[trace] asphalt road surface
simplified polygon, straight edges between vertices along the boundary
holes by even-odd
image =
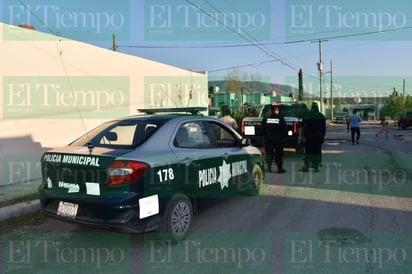
[[[324,145],[322,166],[319,173],[310,172],[304,173],[297,170],[302,166],[302,156],[287,150],[285,157],[286,174],[267,174],[262,192],[258,197],[240,197],[224,200],[196,216],[191,233],[185,241],[174,244],[160,238],[154,233],[130,234],[91,229],[46,218],[24,219],[3,232],[1,273],[209,273],[412,273],[412,169],[411,165],[412,141],[412,130],[399,130],[395,127],[390,127],[389,137],[375,135],[379,130],[379,125],[363,125],[360,144],[351,145],[350,136],[343,125],[329,125]]]

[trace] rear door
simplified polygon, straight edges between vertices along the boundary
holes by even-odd
[[[202,121],[188,121],[179,125],[176,131],[172,146],[172,150],[176,156],[178,162],[175,169],[179,171],[176,179],[186,191],[190,192],[194,197],[203,200],[214,200],[221,197],[221,190],[218,181],[218,167],[220,164],[220,159],[218,159],[214,150],[208,133]]]

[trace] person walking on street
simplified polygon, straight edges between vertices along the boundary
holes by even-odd
[[[318,172],[320,164],[322,161],[322,152],[321,147],[324,141],[325,136],[326,132],[326,119],[324,115],[319,112],[318,104],[315,102],[311,105],[311,110],[307,113],[303,119],[302,123],[303,127],[303,142],[305,149],[304,165],[301,171],[305,172],[309,171],[309,168],[313,168],[315,172]]]
[[[347,117],[345,120],[346,128],[348,134],[349,132],[349,126],[350,126],[349,122],[349,118]]]
[[[265,154],[266,172],[272,172],[271,167],[274,159],[277,166],[277,173],[284,173],[287,171],[283,167],[284,141],[286,134],[287,129],[285,120],[283,116],[280,112],[279,106],[272,106],[271,113],[269,117],[263,119],[262,126],[264,130],[265,142]]]
[[[355,110],[354,110],[352,115],[349,116],[349,124],[351,132],[351,137],[352,145],[356,144],[355,143],[355,133],[356,135],[356,143],[359,144],[360,134],[360,125],[362,121],[362,120]]]
[[[381,121],[381,128],[380,130],[376,135],[377,138],[379,134],[385,132],[386,137],[388,137],[388,124],[385,119],[384,117]]]

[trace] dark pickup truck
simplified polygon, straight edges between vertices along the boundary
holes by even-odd
[[[412,127],[412,111],[408,111],[404,113],[403,114],[400,118],[398,122],[399,127],[403,130],[404,130],[408,127]]]
[[[242,123],[242,135],[245,137],[250,139],[252,144],[257,147],[263,147],[265,144],[264,131],[262,127],[262,123],[263,119],[269,117],[271,113],[271,107],[274,105],[278,105],[285,118],[287,126],[287,136],[285,139],[285,147],[295,148],[296,153],[303,153],[303,148],[300,143],[301,139],[301,127],[303,112],[307,110],[306,104],[300,103],[274,103],[262,106],[258,117],[247,117],[243,118]]]

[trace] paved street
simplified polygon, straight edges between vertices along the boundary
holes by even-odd
[[[362,128],[362,134],[359,145],[352,145],[344,125],[328,125],[327,139],[324,145],[323,163],[319,173],[303,173],[298,171],[302,164],[302,156],[288,150],[285,157],[287,174],[267,174],[263,191],[259,197],[242,197],[227,199],[196,216],[192,230],[187,240],[174,245],[167,241],[160,240],[154,233],[138,234],[112,233],[46,219],[37,224],[18,223],[16,227],[4,233],[2,245],[3,252],[2,267],[5,273],[50,273],[56,271],[60,273],[74,273],[80,271],[94,273],[292,273],[408,273],[412,267],[412,170],[410,163],[412,148],[412,130],[401,130],[391,126],[388,139],[384,135],[374,136],[379,130],[379,125],[365,124]]]

